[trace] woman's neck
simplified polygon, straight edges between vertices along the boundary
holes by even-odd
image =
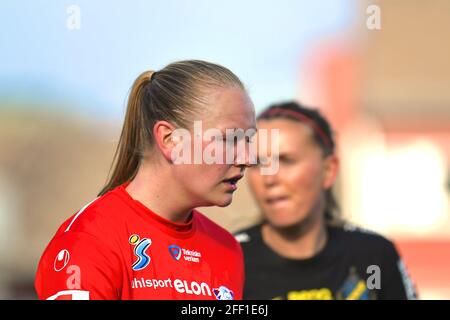
[[[264,241],[270,248],[283,257],[294,259],[305,259],[313,257],[325,247],[328,236],[323,214],[314,214],[297,225],[286,228],[277,228],[267,223],[262,226],[262,236]]]
[[[140,202],[152,211],[164,218],[170,221],[178,223],[185,223],[189,218],[193,208],[191,204],[187,201],[183,201],[182,197],[177,190],[177,185],[173,183],[176,180],[168,178],[171,174],[163,168],[156,168],[152,165],[147,164],[140,167],[135,177],[126,188],[126,190],[132,198]]]

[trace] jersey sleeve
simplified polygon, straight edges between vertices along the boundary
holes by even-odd
[[[82,232],[68,231],[53,239],[45,251],[39,263],[35,281],[35,288],[39,299],[57,300],[87,300],[120,299],[122,276],[121,263],[118,255],[109,245],[90,234]]]
[[[380,298],[387,300],[412,300],[417,299],[417,294],[413,283],[408,273],[404,264],[395,247],[390,241],[384,250],[384,252],[381,269],[381,293]]]

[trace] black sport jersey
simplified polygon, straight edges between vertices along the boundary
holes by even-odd
[[[288,299],[293,300],[316,299],[416,299],[416,292],[403,263],[398,254],[392,242],[377,234],[347,224],[341,227],[327,227],[328,233],[328,239],[324,248],[313,257],[305,259],[291,259],[280,256],[267,246],[263,241],[261,233],[261,224],[237,233],[236,238],[241,244],[244,254],[246,279],[244,291],[244,299]]]

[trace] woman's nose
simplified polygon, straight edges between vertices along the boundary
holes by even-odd
[[[242,144],[237,146],[236,149],[236,156],[234,160],[234,164],[237,166],[242,167],[248,167],[255,166],[256,164],[256,156],[249,143],[244,143]]]

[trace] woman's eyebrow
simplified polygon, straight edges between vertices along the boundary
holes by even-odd
[[[245,130],[241,128],[237,128],[233,127],[234,128],[225,128],[221,129],[222,132],[226,134],[228,130],[229,131],[233,131],[230,133],[234,133],[238,130],[244,130],[242,131],[246,132],[250,130],[251,130],[251,134],[252,136],[256,134],[257,130],[257,128],[256,127],[252,127],[245,129]]]

